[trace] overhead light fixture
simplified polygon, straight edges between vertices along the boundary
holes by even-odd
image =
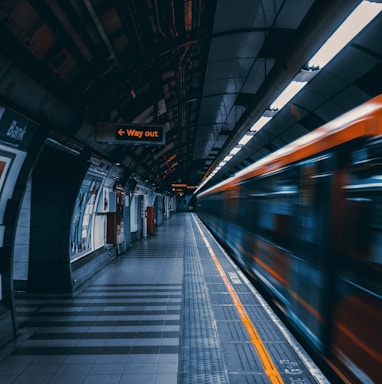
[[[288,85],[274,101],[270,106],[271,111],[272,110],[281,110],[299,91],[308,83],[305,81],[301,82],[297,81],[291,81]]]
[[[233,148],[232,149],[229,154],[232,155],[236,155],[241,149],[241,147],[240,146],[236,146]]]
[[[272,118],[273,117],[267,116],[261,116],[256,122],[250,129],[251,132],[257,132],[265,126]]]
[[[253,134],[248,134],[248,133],[244,135],[238,143],[238,145],[244,146],[253,138]]]
[[[310,68],[322,68],[331,60],[363,29],[382,11],[382,3],[371,2],[366,0],[361,2],[332,35],[328,39],[317,52],[309,61],[307,65]]]

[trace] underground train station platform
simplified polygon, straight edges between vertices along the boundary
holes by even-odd
[[[17,294],[17,319],[20,331],[18,338],[0,351],[0,383],[5,384],[49,384],[68,383],[72,384],[127,383],[135,384],[258,383],[290,383],[301,384],[329,382],[243,274],[231,261],[194,213],[177,213],[157,228],[155,235],[135,244],[129,250],[107,265],[84,286],[72,295]]]

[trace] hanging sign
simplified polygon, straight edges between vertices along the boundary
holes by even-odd
[[[159,144],[157,145],[165,144],[165,131],[164,126],[160,125],[129,124],[118,124],[101,123],[97,124],[96,137],[96,141],[112,144]]]

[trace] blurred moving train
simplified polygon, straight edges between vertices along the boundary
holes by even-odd
[[[334,370],[342,382],[351,383],[382,383],[382,115],[382,94],[256,162],[229,179],[197,195],[195,208],[199,216],[225,246],[239,265],[261,285],[284,313],[288,323]]]

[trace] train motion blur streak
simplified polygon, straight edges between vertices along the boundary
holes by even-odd
[[[382,342],[380,325],[382,321],[382,94],[255,163],[231,178],[197,195],[197,213],[212,231],[227,247],[236,261],[266,289],[286,315],[290,324],[332,367],[345,383],[382,383]]]

